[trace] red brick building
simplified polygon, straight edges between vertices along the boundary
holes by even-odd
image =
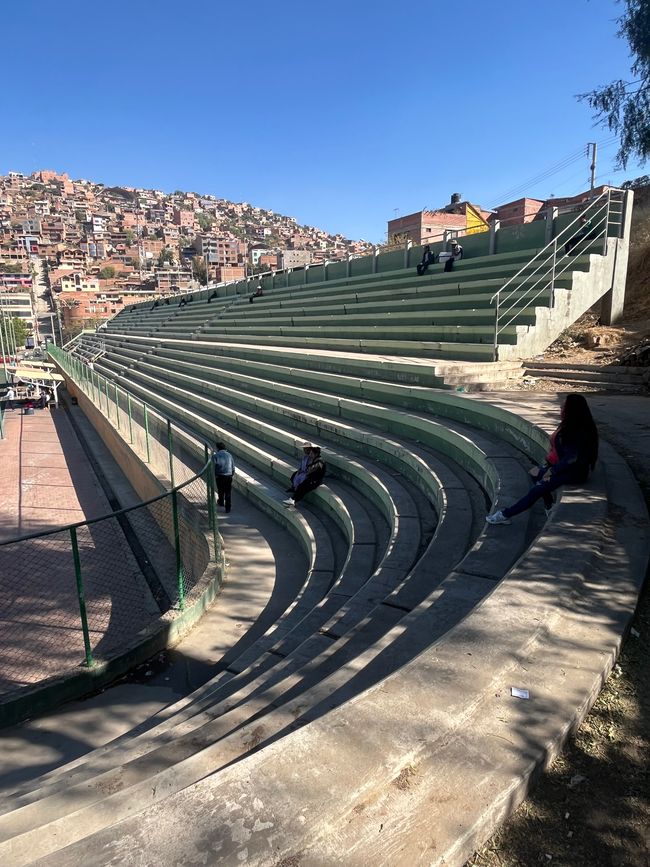
[[[64,327],[69,330],[82,327],[93,327],[97,321],[108,319],[122,310],[124,306],[143,300],[141,295],[126,295],[117,291],[108,291],[100,293],[86,292],[63,292],[58,295],[58,300],[63,321]]]
[[[546,205],[545,201],[529,198],[522,198],[500,206],[495,209],[495,218],[499,220],[502,226],[530,223],[539,217]]]
[[[419,244],[442,240],[446,232],[453,231],[462,235],[485,231],[489,228],[488,222],[491,212],[467,201],[461,201],[459,194],[452,194],[450,205],[434,210],[424,210],[388,221],[388,243],[393,244],[401,244],[410,239],[414,244]]]

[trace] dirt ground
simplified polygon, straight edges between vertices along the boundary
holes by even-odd
[[[650,318],[647,314],[638,318],[627,317],[619,326],[603,326],[599,324],[599,315],[597,311],[590,311],[584,315],[547,349],[545,353],[534,360],[567,364],[585,364],[606,366],[619,364],[621,355],[628,349],[637,344],[650,335]]]

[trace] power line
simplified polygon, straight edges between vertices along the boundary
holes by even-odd
[[[505,200],[512,198],[534,186],[555,175],[584,157],[586,154],[585,148],[581,148],[565,157],[557,163],[525,181],[494,197],[494,204],[489,207],[494,208]],[[597,144],[603,149],[609,146],[612,142],[616,141],[618,137],[614,135]]]
[[[516,193],[521,189],[532,185],[537,182],[571,164],[584,156],[584,150],[582,147],[580,150],[572,153],[565,157],[561,160],[534,176],[507,189],[494,197],[496,203],[500,200]]]

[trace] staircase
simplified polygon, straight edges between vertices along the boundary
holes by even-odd
[[[571,388],[580,388],[588,390],[637,394],[647,393],[650,374],[650,368],[610,365],[606,366],[602,365],[525,362],[525,375],[551,382],[560,390],[564,387]]]
[[[490,298],[495,312],[494,339],[494,358],[499,360],[529,358],[540,354],[568,327],[599,300],[604,299],[603,323],[612,325],[623,311],[633,193],[615,189],[608,189],[592,200],[509,280]],[[518,324],[516,340],[511,340],[507,330],[521,320],[523,314],[534,311],[534,324]],[[575,263],[580,256],[588,256],[588,267],[584,270],[576,270]]]

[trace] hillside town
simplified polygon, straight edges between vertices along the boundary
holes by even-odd
[[[17,317],[31,326],[41,290],[49,301],[49,312],[58,325],[55,338],[69,339],[84,328],[92,328],[136,301],[186,290],[203,285],[232,281],[263,272],[339,260],[368,252],[372,246],[364,241],[353,241],[311,226],[299,225],[296,219],[245,203],[235,203],[209,195],[178,191],[173,193],[128,187],[110,187],[87,180],[73,180],[65,173],[43,170],[27,175],[15,171],[0,177],[0,304],[4,316]]]

